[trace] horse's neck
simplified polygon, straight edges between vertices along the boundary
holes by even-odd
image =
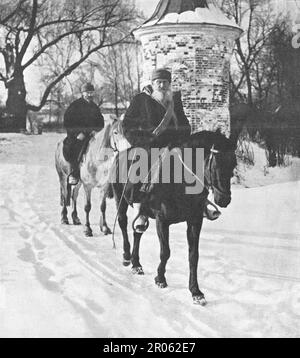
[[[90,140],[90,141],[83,160],[83,164],[84,164],[91,163],[89,162],[95,163],[100,160],[101,156],[101,152],[103,141],[103,135],[102,131],[98,133]]]
[[[203,148],[205,152],[205,157],[209,154],[211,147],[212,149],[213,143],[214,143],[213,138],[201,136],[195,137],[197,136],[191,136],[187,141],[183,143],[182,148],[182,149],[186,148],[190,148],[194,149]]]

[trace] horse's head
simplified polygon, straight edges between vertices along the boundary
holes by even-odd
[[[191,146],[195,148],[204,148],[204,152],[205,161],[204,166],[205,186],[208,190],[209,186],[212,190],[214,195],[214,202],[221,207],[227,207],[231,201],[231,180],[236,163],[236,158],[235,154],[236,144],[231,139],[227,139],[224,135],[219,132],[203,131],[192,135],[189,141]]]
[[[208,144],[206,147],[205,162],[205,178],[207,183],[212,189],[214,197],[214,202],[221,207],[227,207],[231,201],[231,179],[233,176],[234,169],[237,165],[235,152],[236,146],[232,140],[228,139],[220,133],[217,132],[212,134]]]
[[[130,145],[124,136],[122,121],[118,120],[116,120],[111,124],[110,133],[110,144],[111,148],[115,151],[120,152],[129,148],[130,148]]]

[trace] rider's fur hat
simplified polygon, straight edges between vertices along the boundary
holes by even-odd
[[[85,84],[84,84],[82,88],[82,92],[91,92],[95,91],[95,89],[93,85],[89,82]]]
[[[170,73],[167,69],[161,68],[163,69],[157,69],[153,71],[152,76],[152,81],[156,80],[157,79],[161,79],[168,80],[171,84],[171,71]]]

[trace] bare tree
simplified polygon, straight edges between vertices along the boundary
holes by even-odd
[[[106,97],[114,103],[115,109],[115,114],[119,117],[119,104],[121,103],[123,107],[126,107],[127,103],[131,100],[136,93],[140,92],[141,66],[141,53],[140,44],[133,40],[131,40],[113,47],[108,48],[97,52],[97,57],[94,61],[90,61],[91,64],[97,68],[103,79],[104,83]]]
[[[25,129],[26,121],[26,114],[28,110],[38,111],[44,106],[51,91],[57,84],[85,61],[94,53],[100,49],[116,45],[128,37],[130,30],[125,26],[135,18],[134,6],[132,1],[110,0],[91,0],[87,1],[73,0],[17,0],[9,2],[9,7],[0,2],[0,21],[3,37],[3,43],[0,48],[0,52],[4,61],[4,65],[0,72],[0,80],[4,82],[8,95],[6,104],[7,110],[15,116],[17,126]],[[36,105],[31,104],[26,101],[26,89],[24,79],[24,71],[36,64],[39,59],[47,57],[56,57],[59,48],[65,48],[65,46],[73,46],[69,57],[65,59],[64,65],[57,69],[57,73],[50,80],[41,97],[40,103]]]
[[[236,64],[239,70],[239,75],[231,76],[230,79],[232,90],[232,96],[238,95],[241,100],[243,96],[240,91],[242,88],[246,87],[247,97],[247,102],[251,107],[253,104],[253,92],[254,86],[253,82],[257,77],[252,75],[255,71],[260,70],[257,61],[258,56],[264,48],[273,30],[275,21],[275,16],[271,9],[271,3],[267,0],[260,1],[256,0],[222,0],[222,8],[230,18],[233,18],[238,25],[244,29],[244,35],[240,38],[236,40],[236,46],[234,52]]]

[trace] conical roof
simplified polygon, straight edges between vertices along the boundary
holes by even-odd
[[[215,0],[160,0],[153,14],[141,27],[145,28],[156,25],[179,24],[210,24],[227,26],[239,28],[235,21],[228,18],[226,16],[215,3]]]

